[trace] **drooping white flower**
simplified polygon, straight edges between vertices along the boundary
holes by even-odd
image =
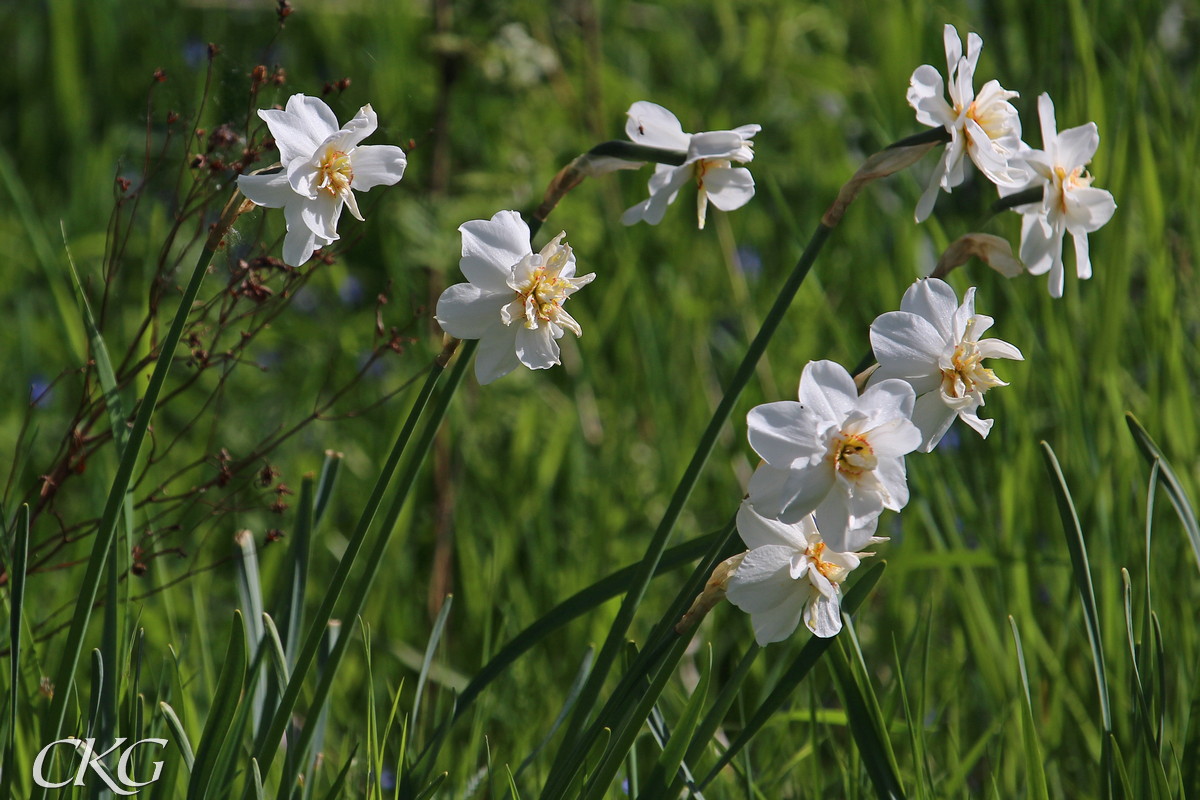
[[[915,214],[916,222],[923,222],[932,211],[939,187],[949,192],[964,181],[964,156],[968,156],[989,179],[1001,187],[1024,183],[1027,178],[1019,163],[1010,164],[1020,149],[1021,126],[1017,110],[1010,102],[1019,93],[1003,89],[995,79],[987,82],[976,96],[973,80],[982,45],[982,39],[973,32],[968,34],[966,55],[962,55],[962,45],[957,31],[951,24],[944,27],[944,42],[947,60],[947,84],[936,68],[927,64],[918,67],[912,75],[907,95],[908,102],[915,109],[918,122],[931,127],[945,127],[951,138],[927,188],[919,200]],[[944,88],[948,91],[951,102],[946,103]]]
[[[749,501],[744,501],[737,515],[737,525],[740,536],[749,548],[726,583],[726,597],[737,607],[750,614],[757,642],[762,646],[785,639],[793,633],[801,621],[816,636],[826,638],[836,635],[841,629],[841,583],[869,552],[834,552],[823,539],[811,514],[790,525],[758,514]],[[863,544],[887,541],[879,537],[871,537]]]
[[[1049,272],[1049,291],[1054,298],[1063,296],[1064,270],[1062,255],[1064,235],[1070,233],[1074,242],[1077,276],[1081,279],[1090,278],[1092,272],[1089,249],[1088,234],[1108,223],[1116,209],[1115,199],[1108,191],[1090,186],[1094,178],[1085,170],[1099,146],[1098,130],[1094,121],[1057,133],[1054,106],[1048,94],[1044,93],[1037,98],[1043,150],[1027,149],[1021,153],[1030,170],[1032,181],[1028,186],[1002,189],[1001,194],[1011,194],[1024,188],[1044,187],[1042,202],[1015,208],[1023,215],[1020,255],[1030,273],[1039,275]]]
[[[458,227],[463,236],[460,269],[470,282],[447,287],[438,300],[435,318],[447,333],[460,339],[480,339],[474,370],[481,385],[495,381],[522,364],[531,369],[544,369],[560,363],[558,340],[568,329],[578,337],[583,332],[577,322],[562,306],[575,291],[594,280],[594,272],[576,278],[574,253],[561,232],[537,253],[531,252],[529,228],[516,211],[500,211],[489,220],[472,220]]]
[[[910,420],[916,395],[909,383],[897,379],[879,381],[859,396],[853,379],[844,368],[832,361],[814,361],[805,366],[799,385],[799,402],[783,401],[761,405],[748,412],[748,441],[763,461],[749,483],[749,500],[760,514],[794,524],[815,511],[827,544],[838,553],[856,550],[868,541],[884,508],[900,510],[909,498],[903,456],[921,445],[921,433]]]
[[[315,250],[338,239],[337,222],[344,205],[356,219],[363,220],[354,193],[382,185],[392,185],[400,180],[406,166],[406,156],[400,147],[389,145],[359,145],[377,126],[377,117],[370,105],[363,106],[352,120],[340,129],[333,111],[320,99],[298,94],[289,98],[285,110],[270,109],[257,112],[267,125],[279,149],[282,172],[269,175],[241,175],[238,179],[239,190],[251,201],[262,206],[284,209],[287,231],[283,247],[283,260],[291,266],[300,266],[309,259]]]
[[[968,289],[961,306],[952,287],[935,277],[916,281],[903,295],[901,310],[882,314],[871,325],[870,337],[879,368],[871,376],[869,386],[888,379],[900,379],[909,383],[918,395],[911,419],[920,430],[923,438],[921,451],[931,452],[957,417],[986,438],[994,420],[979,418],[977,411],[984,403],[984,393],[992,387],[1008,385],[982,364],[985,358],[1024,359],[1019,350],[1009,343],[998,339],[978,339],[992,325],[993,318],[975,313],[975,287]]]
[[[754,195],[754,181],[748,169],[732,166],[732,162],[747,163],[753,159],[752,138],[762,127],[756,124],[744,125],[732,130],[687,134],[676,117],[668,110],[654,103],[639,100],[629,108],[626,133],[633,142],[652,147],[679,151],[688,154],[681,167],[658,163],[649,183],[650,197],[627,210],[622,217],[623,224],[632,225],[639,221],[656,224],[662,220],[667,206],[672,203],[682,187],[694,179],[698,187],[697,206],[699,228],[704,228],[708,201],[722,211],[734,210],[746,204]]]

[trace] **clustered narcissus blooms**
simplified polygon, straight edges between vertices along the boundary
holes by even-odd
[[[957,416],[985,437],[993,423],[976,415],[987,389],[1005,384],[983,365],[983,358],[1022,359],[1020,351],[1008,342],[978,337],[993,324],[992,318],[975,313],[973,286],[960,304],[952,287],[937,278],[918,280],[905,293],[900,310],[880,315],[871,326],[871,340],[879,364],[860,396],[854,380],[844,368],[831,361],[810,362],[802,372],[798,402],[766,403],[748,412],[748,442],[763,461],[755,471],[737,518],[738,532],[749,550],[728,564],[736,563],[718,587],[734,605],[749,613],[760,646],[787,638],[802,621],[815,636],[828,637],[840,632],[840,584],[868,553],[861,548],[887,540],[874,535],[883,509],[900,510],[909,500],[904,458],[909,452],[932,450]]]
[[[287,231],[283,247],[283,260],[291,266],[299,266],[307,261],[315,250],[338,239],[337,223],[344,205],[356,219],[363,220],[354,192],[397,183],[402,177],[407,163],[402,148],[390,145],[365,146],[358,144],[377,129],[377,117],[370,104],[363,106],[352,120],[340,128],[332,110],[320,99],[299,94],[290,97],[284,110],[270,109],[257,112],[267,125],[279,150],[282,170],[276,174],[238,176],[238,188],[251,201],[260,206],[284,209]]]
[[[582,332],[579,324],[562,306],[573,293],[596,278],[594,273],[576,277],[575,256],[570,246],[563,241],[565,232],[555,237],[536,254],[531,251],[529,228],[516,211],[499,211],[489,220],[471,220],[458,227],[462,235],[461,271],[469,282],[449,286],[438,299],[435,317],[445,332],[459,339],[479,339],[475,365],[476,377],[482,385],[495,381],[522,364],[531,369],[544,369],[560,363],[558,340],[568,329],[578,337]]]
[[[969,32],[965,57],[957,30],[951,24],[944,27],[948,79],[945,85],[953,104],[945,102],[942,77],[934,67],[924,64],[912,73],[907,98],[921,124],[945,128],[952,138],[928,186],[918,202],[915,217],[919,223],[930,215],[939,187],[948,192],[964,180],[963,157],[965,152],[1004,197],[1030,189],[1042,188],[1042,202],[1015,207],[1023,217],[1019,255],[1030,273],[1038,275],[1049,272],[1049,293],[1054,297],[1062,297],[1064,280],[1062,253],[1065,233],[1070,233],[1074,242],[1077,275],[1081,280],[1092,276],[1087,234],[1105,225],[1117,208],[1111,193],[1092,186],[1092,178],[1085,169],[1099,147],[1098,127],[1092,122],[1057,133],[1052,99],[1044,93],[1037,98],[1043,149],[1033,149],[1021,140],[1021,124],[1016,110],[1009,101],[1019,94],[1005,90],[993,79],[975,95],[972,82],[983,42],[977,34]]]
[[[623,224],[632,225],[639,221],[658,224],[682,187],[694,179],[698,188],[697,203],[698,227],[704,229],[708,201],[724,212],[742,207],[754,196],[755,183],[748,169],[732,166],[732,162],[747,163],[753,159],[753,136],[762,129],[758,124],[744,125],[732,130],[687,134],[674,114],[661,106],[646,101],[632,103],[627,113],[626,134],[636,144],[686,153],[686,161],[678,167],[659,163],[649,182],[650,197],[627,210],[622,217]]]

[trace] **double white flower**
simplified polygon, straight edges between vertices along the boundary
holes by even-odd
[[[1094,121],[1057,133],[1054,104],[1048,94],[1044,93],[1037,98],[1043,150],[1026,148],[1021,154],[1030,169],[1032,181],[1027,187],[1001,188],[1001,194],[1010,194],[1023,188],[1044,187],[1042,202],[1015,208],[1023,215],[1020,255],[1030,273],[1039,275],[1049,272],[1049,292],[1054,297],[1062,297],[1064,285],[1064,269],[1062,254],[1065,234],[1069,232],[1074,242],[1077,276],[1081,279],[1091,278],[1091,268],[1088,235],[1108,222],[1116,210],[1114,198],[1108,191],[1091,186],[1093,178],[1086,170],[1099,145],[1098,129]]]
[[[578,323],[562,306],[575,291],[594,280],[594,272],[576,278],[574,252],[563,240],[565,233],[560,233],[536,254],[531,252],[529,228],[516,211],[500,211],[489,220],[472,220],[458,227],[462,235],[461,270],[469,282],[449,286],[439,298],[435,317],[445,332],[459,339],[480,339],[475,365],[476,376],[482,385],[495,381],[522,364],[531,369],[544,369],[560,363],[558,340],[568,329],[578,337],[582,332]]]
[[[899,311],[882,314],[871,325],[870,339],[879,367],[872,376],[868,386],[898,378],[909,383],[917,394],[912,420],[920,430],[923,440],[920,450],[931,452],[957,416],[984,437],[988,435],[994,420],[978,418],[977,409],[984,404],[984,393],[992,387],[1008,385],[982,364],[984,358],[1024,359],[1019,350],[1009,343],[996,339],[978,339],[993,323],[993,318],[975,313],[975,287],[969,288],[960,306],[952,286],[936,278],[918,280],[904,294]]]
[[[933,127],[945,127],[951,138],[927,188],[919,200],[915,214],[916,222],[923,222],[932,211],[939,188],[949,192],[964,181],[964,156],[968,155],[989,180],[1000,186],[1019,185],[1027,179],[1020,164],[1009,164],[1020,149],[1021,126],[1017,111],[1009,101],[1019,94],[1003,89],[995,79],[987,82],[976,96],[973,87],[973,79],[982,46],[982,39],[972,31],[967,38],[967,54],[963,56],[959,34],[952,24],[944,27],[944,42],[947,60],[947,81],[944,87],[942,75],[931,65],[923,65],[914,70],[907,95],[908,102],[915,109],[918,122]],[[951,104],[944,99],[944,88],[948,90]]]
[[[682,187],[693,179],[698,186],[697,209],[699,228],[704,228],[708,201],[722,211],[734,210],[746,204],[754,195],[754,181],[748,169],[732,167],[732,162],[747,163],[753,159],[752,138],[762,128],[757,124],[744,125],[732,130],[687,134],[676,117],[668,110],[654,103],[640,101],[632,104],[627,114],[626,134],[636,144],[687,153],[686,161],[679,167],[659,163],[649,183],[650,198],[626,210],[621,221],[628,226],[640,221],[658,224]]]
[[[841,629],[841,583],[869,552],[845,553],[832,551],[822,537],[811,514],[792,524],[766,518],[758,513],[745,501],[736,516],[739,535],[749,548],[726,584],[726,597],[737,607],[750,614],[757,642],[762,646],[785,639],[795,631],[800,621],[816,636],[826,638],[836,635]],[[866,542],[873,544],[887,539],[872,536]]]
[[[377,117],[370,105],[363,106],[352,120],[340,129],[333,111],[320,99],[298,94],[289,99],[285,110],[261,110],[257,113],[266,123],[279,149],[282,172],[270,175],[241,175],[238,179],[239,190],[251,201],[262,206],[284,209],[287,231],[283,247],[283,259],[288,265],[299,266],[306,262],[317,248],[330,244],[339,238],[336,227],[344,205],[356,219],[363,220],[353,191],[366,191],[378,185],[393,185],[401,179],[406,165],[406,156],[401,148],[389,145],[363,146],[358,144],[377,129]]]
[[[749,483],[749,500],[759,514],[794,525],[814,511],[828,547],[837,552],[852,552],[869,542],[883,508],[900,510],[909,500],[903,456],[921,446],[922,434],[910,420],[916,398],[912,387],[905,381],[895,379],[878,381],[859,396],[853,379],[844,368],[832,361],[815,361],[805,366],[799,385],[799,402],[783,401],[760,405],[748,412],[748,438],[753,449],[763,460]]]

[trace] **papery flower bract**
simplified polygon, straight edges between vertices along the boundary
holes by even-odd
[[[982,364],[984,358],[1024,359],[1019,350],[1006,341],[978,337],[993,325],[993,318],[975,313],[975,287],[968,288],[961,306],[952,287],[935,277],[916,281],[903,295],[901,310],[882,314],[871,324],[870,339],[879,367],[872,375],[868,386],[890,379],[900,379],[909,383],[918,395],[911,419],[921,431],[923,452],[931,452],[957,417],[986,438],[994,420],[978,418],[977,409],[984,404],[984,393],[992,387],[1008,385]]]
[[[811,514],[792,524],[767,518],[756,512],[749,501],[744,501],[736,517],[739,535],[750,549],[727,580],[726,597],[735,606],[750,614],[757,642],[762,646],[785,639],[793,633],[801,621],[816,637],[829,638],[841,631],[841,584],[869,553],[834,552],[824,541]],[[872,536],[864,544],[887,540]]]
[[[658,163],[648,185],[651,197],[626,210],[621,221],[628,226],[640,221],[658,224],[682,187],[694,178],[698,187],[697,206],[699,228],[704,229],[708,201],[722,211],[734,210],[746,204],[754,195],[754,180],[748,169],[732,166],[732,162],[747,163],[753,159],[752,138],[762,127],[756,124],[744,125],[732,130],[687,134],[676,117],[662,106],[645,101],[637,101],[629,108],[626,129],[627,136],[637,144],[687,153],[686,160],[681,167]]]
[[[1086,170],[1099,145],[1098,129],[1094,121],[1057,133],[1054,104],[1048,94],[1044,93],[1037,98],[1043,150],[1027,149],[1021,153],[1030,170],[1033,181],[1029,186],[1002,189],[1001,194],[1007,194],[1041,185],[1045,188],[1041,203],[1019,206],[1015,210],[1023,215],[1020,255],[1030,273],[1039,275],[1049,272],[1049,292],[1054,297],[1062,297],[1064,281],[1062,254],[1064,235],[1069,232],[1074,242],[1077,276],[1081,279],[1090,278],[1092,273],[1089,249],[1088,234],[1108,223],[1116,209],[1115,199],[1108,191],[1091,186],[1093,178]]]
[[[352,120],[340,129],[333,111],[320,99],[298,94],[289,98],[285,110],[270,109],[257,112],[267,125],[279,149],[282,172],[269,175],[241,175],[238,179],[239,190],[251,201],[262,206],[284,209],[287,231],[283,247],[283,259],[288,265],[299,266],[308,260],[316,249],[338,240],[337,223],[344,205],[356,219],[363,220],[354,193],[382,185],[393,185],[401,179],[406,165],[406,156],[400,147],[389,145],[359,145],[377,126],[377,117],[370,104],[363,106]]]
[[[900,510],[909,498],[903,456],[921,445],[921,433],[910,420],[916,395],[908,383],[897,379],[880,381],[859,396],[853,379],[843,367],[831,361],[815,361],[805,365],[799,385],[799,402],[783,401],[761,405],[748,412],[748,436],[751,446],[765,462],[757,468],[749,484],[749,500],[760,514],[794,524],[815,510],[827,544],[837,552],[853,551],[868,541],[884,508]]]
[[[474,370],[481,385],[503,377],[521,364],[533,369],[544,369],[560,363],[558,340],[568,329],[578,337],[582,332],[580,326],[562,306],[576,290],[594,280],[594,272],[576,278],[574,252],[563,240],[565,232],[559,234],[535,254],[531,252],[529,228],[516,211],[500,211],[489,220],[471,220],[458,227],[463,236],[460,269],[470,282],[447,287],[438,300],[435,318],[447,333],[460,339],[480,339]]]
[[[918,122],[931,127],[945,127],[951,137],[943,156],[917,206],[915,217],[917,222],[923,222],[932,211],[939,188],[949,192],[964,181],[963,157],[967,154],[989,180],[1001,186],[1023,183],[1027,178],[1021,166],[1009,164],[1020,149],[1021,126],[1017,110],[1008,101],[1019,94],[1003,89],[996,80],[988,81],[976,95],[973,80],[982,45],[982,39],[973,32],[968,34],[966,55],[962,55],[962,45],[957,30],[950,24],[944,27],[944,42],[947,60],[947,84],[936,68],[927,64],[918,67],[911,76],[907,99],[916,112]],[[952,103],[944,100],[944,90],[948,91]]]

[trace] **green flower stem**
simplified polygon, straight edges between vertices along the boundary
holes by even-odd
[[[314,662],[323,640],[327,626],[376,515],[419,420],[450,358],[458,344],[458,340],[451,340],[435,360],[383,467],[317,612],[313,617],[287,686],[272,717],[271,724],[263,729],[256,745],[255,757],[263,774],[269,770],[300,694],[307,674]],[[356,584],[354,607],[358,610],[382,559],[377,556],[369,570],[369,578]],[[331,680],[346,643],[353,637],[340,637],[332,659],[322,675]],[[420,460],[413,458],[400,484],[399,497],[407,496],[407,491]],[[435,428],[457,383],[457,377],[440,398],[440,408],[429,428]],[[455,376],[461,376],[461,367],[468,361],[476,343],[468,342],[463,348],[455,371]],[[386,524],[381,532],[375,548],[376,556],[383,551],[391,534],[392,525]],[[343,619],[354,619],[359,611],[355,610]]]
[[[459,357],[429,413],[428,418],[393,492],[393,501],[382,523],[378,537],[367,561],[366,572],[355,582],[351,599],[343,619],[357,619],[362,612],[370,589],[384,560],[391,536],[413,485],[458,386],[479,340],[468,340],[463,344]],[[340,637],[325,662],[311,704],[314,709],[325,708],[340,663],[353,636],[346,635]],[[297,743],[288,743],[300,753],[306,753],[316,731],[316,725],[306,724]]]
[[[118,465],[101,517],[84,576],[80,584],[74,613],[54,682],[54,694],[47,720],[45,742],[60,739],[79,660],[107,558],[113,549],[118,522],[144,440],[188,317],[208,268],[223,237],[242,209],[239,196],[236,191],[225,207],[221,219],[210,235],[192,273],[160,349],[150,380],[121,453]],[[34,797],[45,797],[44,787]]]
[[[741,393],[754,375],[757,365],[796,294],[834,228],[819,223],[807,246],[781,290],[733,378],[701,439],[693,456],[650,543],[589,676],[580,694],[564,740],[542,796],[546,800],[560,796],[566,784],[564,773],[575,771],[569,763],[569,754],[579,749],[581,732],[586,729],[586,718],[593,707],[609,671],[624,642],[625,635],[679,517],[722,429],[728,420]]]

